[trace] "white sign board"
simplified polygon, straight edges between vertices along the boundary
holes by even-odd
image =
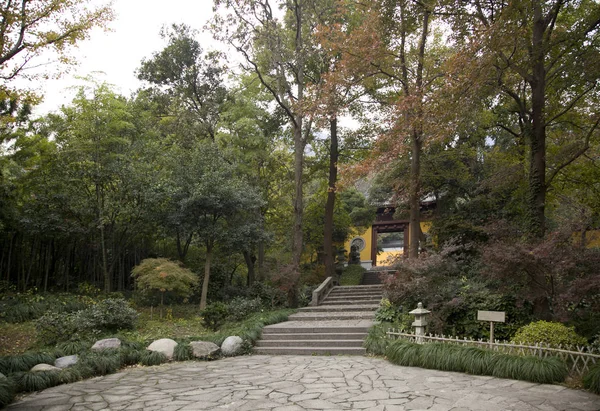
[[[497,322],[501,322],[504,323],[505,321],[505,312],[493,311],[478,311],[477,319],[481,321]]]

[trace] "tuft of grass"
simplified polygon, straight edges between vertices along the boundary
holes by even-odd
[[[583,380],[584,387],[588,390],[596,394],[600,394],[600,362],[594,366],[584,375]]]
[[[66,356],[80,354],[87,350],[89,346],[89,343],[80,341],[67,341],[69,342],[64,342],[57,345],[57,349],[62,355]]]
[[[187,343],[183,342],[185,343],[180,343],[176,346],[174,350],[173,359],[176,361],[186,361],[191,360],[193,359],[192,350],[191,346]]]
[[[168,359],[163,353],[152,351],[147,350],[141,353],[140,362],[142,365],[149,366],[159,365],[168,361]]]
[[[383,324],[379,324],[371,327],[363,345],[367,352],[367,353],[380,356],[384,356],[388,346],[391,342],[391,340],[387,338],[386,332],[387,326]]]
[[[81,369],[73,366],[66,369],[64,369],[58,372],[58,384],[66,384],[75,382],[79,381],[83,378],[82,374]]]
[[[119,352],[121,365],[125,366],[129,366],[134,365],[139,363],[141,358],[142,350],[139,350],[132,347],[124,347],[126,348],[121,348]]]
[[[2,408],[9,404],[13,401],[15,394],[14,386],[11,380],[7,379],[0,379],[0,408]]]
[[[49,364],[53,364],[56,356],[45,352],[37,353],[28,352],[20,355],[8,356],[0,358],[0,372],[6,375],[17,372],[21,372],[28,371],[35,365],[43,363]]]
[[[121,367],[121,359],[118,350],[105,350],[100,352],[87,354],[81,361],[84,367],[90,368],[92,375],[96,376],[110,374],[115,372]]]
[[[21,372],[17,373],[13,376],[18,392],[27,392],[38,391],[55,386],[55,385],[59,384],[58,371],[43,371],[33,372],[30,371],[26,372]]]
[[[386,351],[386,355],[389,361],[397,365],[410,366],[415,366],[446,371],[464,372],[479,375],[492,375],[496,377],[514,379],[540,383],[556,383],[565,381],[568,374],[568,370],[564,362],[556,357],[541,358],[530,356],[522,356],[503,354],[479,348],[439,343],[433,343],[421,345],[404,340],[398,340],[389,345]]]

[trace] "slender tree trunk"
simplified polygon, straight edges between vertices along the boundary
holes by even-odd
[[[247,286],[249,287],[253,285],[255,281],[255,257],[248,251],[244,250],[243,253],[244,259],[246,263],[247,267]]]
[[[337,119],[335,116],[330,119],[330,148],[329,167],[328,188],[327,199],[325,209],[324,234],[324,251],[325,269],[326,277],[333,277],[335,280],[335,269],[333,239],[334,211],[335,205],[336,193],[338,153]]]
[[[258,266],[257,273],[257,279],[259,282],[264,281],[264,269],[265,253],[265,249],[264,244],[261,240],[257,246],[258,250],[257,251],[258,255],[257,262]]]
[[[546,26],[542,12],[542,8],[539,0],[534,2],[534,19],[532,49],[533,67],[530,85],[532,90],[532,126],[530,142],[530,164],[529,187],[529,230],[532,237],[542,238],[545,233],[545,211],[546,189],[545,175],[546,169],[546,138],[545,115],[545,102],[546,72],[544,62],[544,35]]]
[[[409,230],[409,258],[418,258],[420,236],[421,232],[420,225],[420,171],[421,167],[420,163],[421,159],[423,132],[423,111],[422,107],[423,101],[423,72],[424,60],[428,30],[430,11],[426,9],[423,15],[423,20],[418,59],[416,78],[416,95],[418,99],[416,110],[416,122],[413,127],[411,146],[411,167],[410,184],[409,205],[410,209]]]
[[[211,263],[212,255],[212,250],[213,246],[211,242],[207,242],[206,247],[206,257],[203,282],[201,294],[200,309],[201,310],[205,309],[207,304],[208,284],[209,284]]]

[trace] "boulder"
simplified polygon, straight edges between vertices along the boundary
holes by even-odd
[[[47,364],[38,364],[33,367],[32,367],[30,371],[32,372],[45,371],[60,371],[61,369],[57,367]]]
[[[54,366],[63,369],[71,366],[77,364],[78,360],[78,355],[69,355],[71,356],[66,356],[58,358],[55,361]]]
[[[221,350],[224,356],[232,356],[236,355],[240,353],[242,349],[243,341],[239,336],[228,336],[223,342],[221,346]]]
[[[175,347],[179,344],[173,340],[165,338],[166,339],[160,339],[153,342],[147,347],[148,350],[153,351],[160,352],[164,354],[169,360],[173,357]]]
[[[96,351],[98,351],[106,349],[115,349],[120,348],[121,344],[121,343],[120,339],[116,338],[107,338],[109,339],[105,339],[97,341],[95,343],[91,348],[91,350]]]
[[[197,358],[214,358],[220,350],[219,346],[211,342],[201,341],[195,341],[190,343],[190,347],[192,348],[192,355]]]

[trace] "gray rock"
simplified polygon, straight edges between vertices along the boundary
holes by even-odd
[[[38,364],[33,367],[32,367],[30,371],[32,372],[45,371],[60,371],[60,368],[47,364]]]
[[[148,350],[153,351],[160,352],[164,354],[168,359],[172,359],[175,347],[179,344],[173,340],[165,338],[166,339],[160,339],[153,342],[147,347]]]
[[[95,343],[91,348],[91,350],[98,351],[106,349],[111,349],[120,348],[121,344],[121,343],[120,339],[116,338],[107,338],[109,339],[105,339],[97,341]]]
[[[242,349],[243,341],[239,336],[229,336],[222,342],[221,349],[222,353],[226,356],[234,356],[240,353]]]
[[[192,348],[192,355],[197,358],[213,358],[220,350],[219,346],[211,342],[201,341],[195,341],[190,343],[190,347]]]
[[[71,366],[77,364],[78,360],[78,355],[69,355],[71,356],[66,356],[58,358],[55,361],[54,366],[63,369]]]

